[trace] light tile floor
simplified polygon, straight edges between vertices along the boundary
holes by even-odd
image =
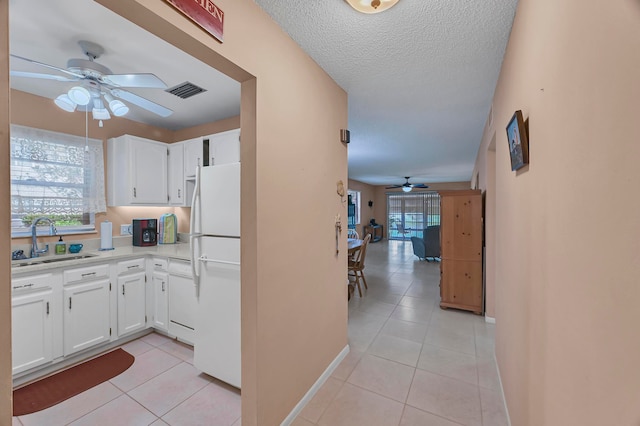
[[[349,342],[351,351],[294,422],[292,426],[448,426],[465,425],[502,426],[507,424],[494,357],[494,327],[484,322],[484,318],[470,313],[439,309],[439,264],[420,261],[413,255],[410,242],[386,241],[369,245],[365,273],[369,287],[360,299],[356,292],[349,304]],[[193,352],[191,348],[154,333],[122,346],[137,358],[134,365],[121,375],[47,410],[14,419],[13,426],[100,425],[208,425],[240,426],[240,396],[239,391],[196,371],[193,366]]]
[[[387,426],[447,426],[466,425],[500,426],[508,425],[494,357],[494,326],[486,323],[484,317],[461,311],[439,309],[439,263],[420,261],[413,255],[410,242],[392,241],[370,244],[367,253],[365,275],[369,287],[360,299],[357,290],[349,303],[349,335],[350,353],[296,419],[292,426]]]
[[[136,357],[134,364],[123,373],[104,383],[48,409],[28,415],[13,418],[13,426],[36,426],[79,425],[98,426],[176,425],[239,426],[241,411],[240,391],[199,372],[193,366],[193,349],[156,333],[152,333],[121,347]]]

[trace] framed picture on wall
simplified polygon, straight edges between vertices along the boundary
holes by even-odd
[[[515,171],[521,168],[525,165],[529,163],[528,148],[528,138],[525,129],[523,117],[521,110],[516,110],[506,129],[508,140],[511,163],[511,170]]]

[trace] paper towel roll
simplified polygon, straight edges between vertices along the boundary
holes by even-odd
[[[108,221],[101,222],[101,245],[100,250],[109,250],[113,248],[112,233],[112,223]]]

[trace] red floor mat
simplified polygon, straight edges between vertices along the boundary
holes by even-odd
[[[121,348],[108,353],[18,389],[13,391],[13,416],[19,416],[28,414],[48,408],[85,391],[122,373],[132,365],[135,358]]]

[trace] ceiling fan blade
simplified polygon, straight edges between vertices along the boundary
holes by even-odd
[[[15,58],[41,66],[58,71],[65,74],[69,75],[78,79],[82,79],[85,77],[81,74],[75,73],[65,69],[50,65],[43,63],[30,59],[19,56],[18,55],[10,54],[11,57]]]
[[[112,89],[111,92],[115,97],[122,99],[147,110],[156,114],[162,117],[166,117],[170,116],[173,112],[172,110],[156,103],[148,100],[142,97],[130,92],[118,89]]]
[[[122,87],[149,88],[167,89],[167,85],[159,78],[153,74],[149,73],[141,73],[139,74],[112,74],[104,75],[102,79],[106,84]]]
[[[64,82],[72,82],[80,80],[79,78],[72,78],[61,76],[50,74],[34,73],[30,72],[16,71],[10,71],[10,75],[13,77],[17,77],[34,78],[52,80]]]
[[[402,187],[402,185],[392,185],[394,186],[389,186],[385,188],[387,189],[393,189]]]
[[[429,188],[429,186],[424,184],[413,184],[412,187],[417,188]]]

